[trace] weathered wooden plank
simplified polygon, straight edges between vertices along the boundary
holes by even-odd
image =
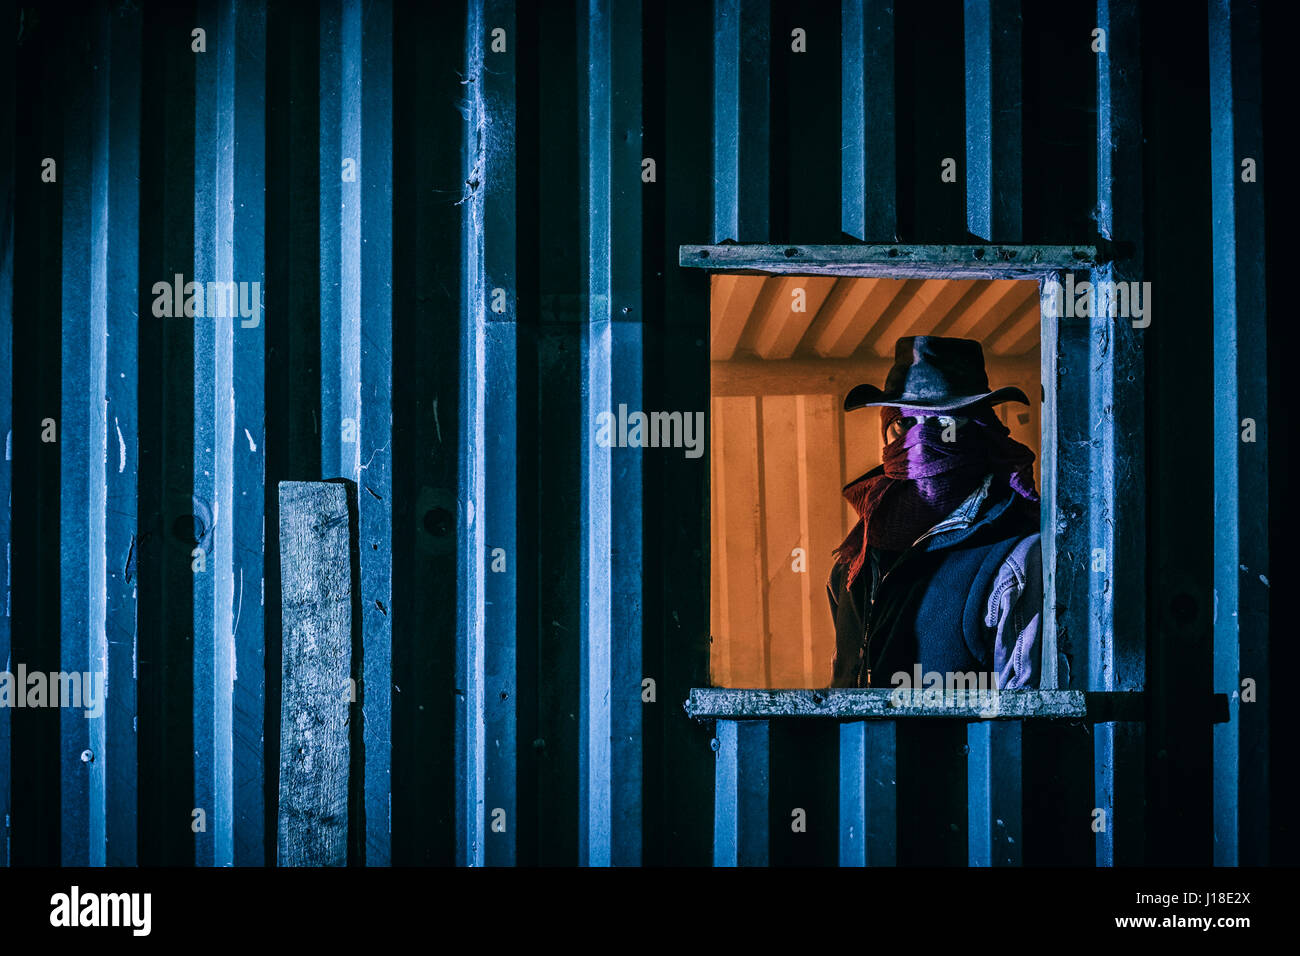
[[[740,243],[725,245],[680,245],[679,266],[740,273],[869,276],[896,278],[1039,278],[1058,268],[1087,268],[1103,259],[1096,246],[974,244],[908,245],[765,245]]]
[[[1040,407],[1041,429],[1041,448],[1036,470],[1040,499],[1040,513],[1050,518],[1058,513],[1060,490],[1058,474],[1063,464],[1059,451],[1058,390],[1060,320],[1046,304],[1050,299],[1050,283],[1040,283],[1041,342],[1039,359],[1042,402]],[[1043,588],[1045,613],[1042,632],[1043,646],[1041,661],[1040,688],[1057,689],[1068,683],[1068,673],[1062,675],[1058,666],[1056,610],[1060,603],[1057,593],[1060,582],[1058,574],[1061,558],[1058,552],[1058,535],[1054,532],[1040,538],[1043,567]]]
[[[925,701],[922,690],[899,692],[891,688],[847,689],[795,689],[773,690],[716,688],[693,688],[684,706],[691,718],[764,719],[775,717],[824,717],[844,719],[895,719],[903,717],[972,720],[1061,719],[1104,721],[1140,719],[1144,702],[1141,692],[1087,692],[1079,690],[970,691],[964,699],[959,688],[940,701]]]
[[[281,482],[279,486],[281,591],[283,634],[277,861],[280,866],[342,866],[347,864],[348,832],[349,723],[352,641],[351,519],[344,482]]]
[[[1232,722],[1214,728],[1214,862],[1218,865],[1266,865],[1269,861],[1269,681],[1269,594],[1268,383],[1263,360],[1268,342],[1264,261],[1265,184],[1247,176],[1246,169],[1264,165],[1261,114],[1260,18],[1256,4],[1220,1],[1210,4],[1210,59],[1212,158],[1214,341],[1215,402],[1214,407],[1214,690],[1230,694]],[[1247,680],[1254,682],[1253,700],[1243,693]]]

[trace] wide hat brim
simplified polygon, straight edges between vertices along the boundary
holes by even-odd
[[[1015,401],[1027,405],[1031,404],[1025,393],[1016,386],[1007,386],[976,395],[928,397],[886,394],[882,389],[870,384],[860,384],[852,389],[844,399],[844,411],[867,407],[898,407],[923,408],[938,411],[953,411],[982,402],[993,404],[1009,401]]]

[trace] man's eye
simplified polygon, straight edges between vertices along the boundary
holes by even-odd
[[[888,440],[892,442],[896,440],[904,434],[916,423],[916,419],[911,417],[901,417],[893,421],[889,426],[886,433]]]

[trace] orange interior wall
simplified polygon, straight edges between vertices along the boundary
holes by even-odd
[[[877,409],[842,412],[843,394],[784,394],[785,361],[762,362],[762,373],[746,372],[744,388],[754,394],[721,394],[716,382],[728,363],[714,362],[714,396],[711,402],[711,675],[713,686],[773,688],[823,687],[829,684],[835,637],[825,588],[838,546],[857,519],[841,495],[842,486],[880,462],[880,421]],[[987,368],[991,385],[1018,384],[1034,402],[1030,407],[1009,403],[997,407],[1013,436],[1039,453],[1040,419],[1038,350],[1003,362],[989,357]],[[877,376],[864,373],[863,380],[874,381]]]

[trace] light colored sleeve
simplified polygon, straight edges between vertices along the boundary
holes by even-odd
[[[993,633],[993,666],[996,688],[1001,689],[1034,689],[1038,687],[1041,671],[1041,641],[1043,592],[1040,535],[1034,534],[1019,541],[997,572],[988,600],[985,622]]]

